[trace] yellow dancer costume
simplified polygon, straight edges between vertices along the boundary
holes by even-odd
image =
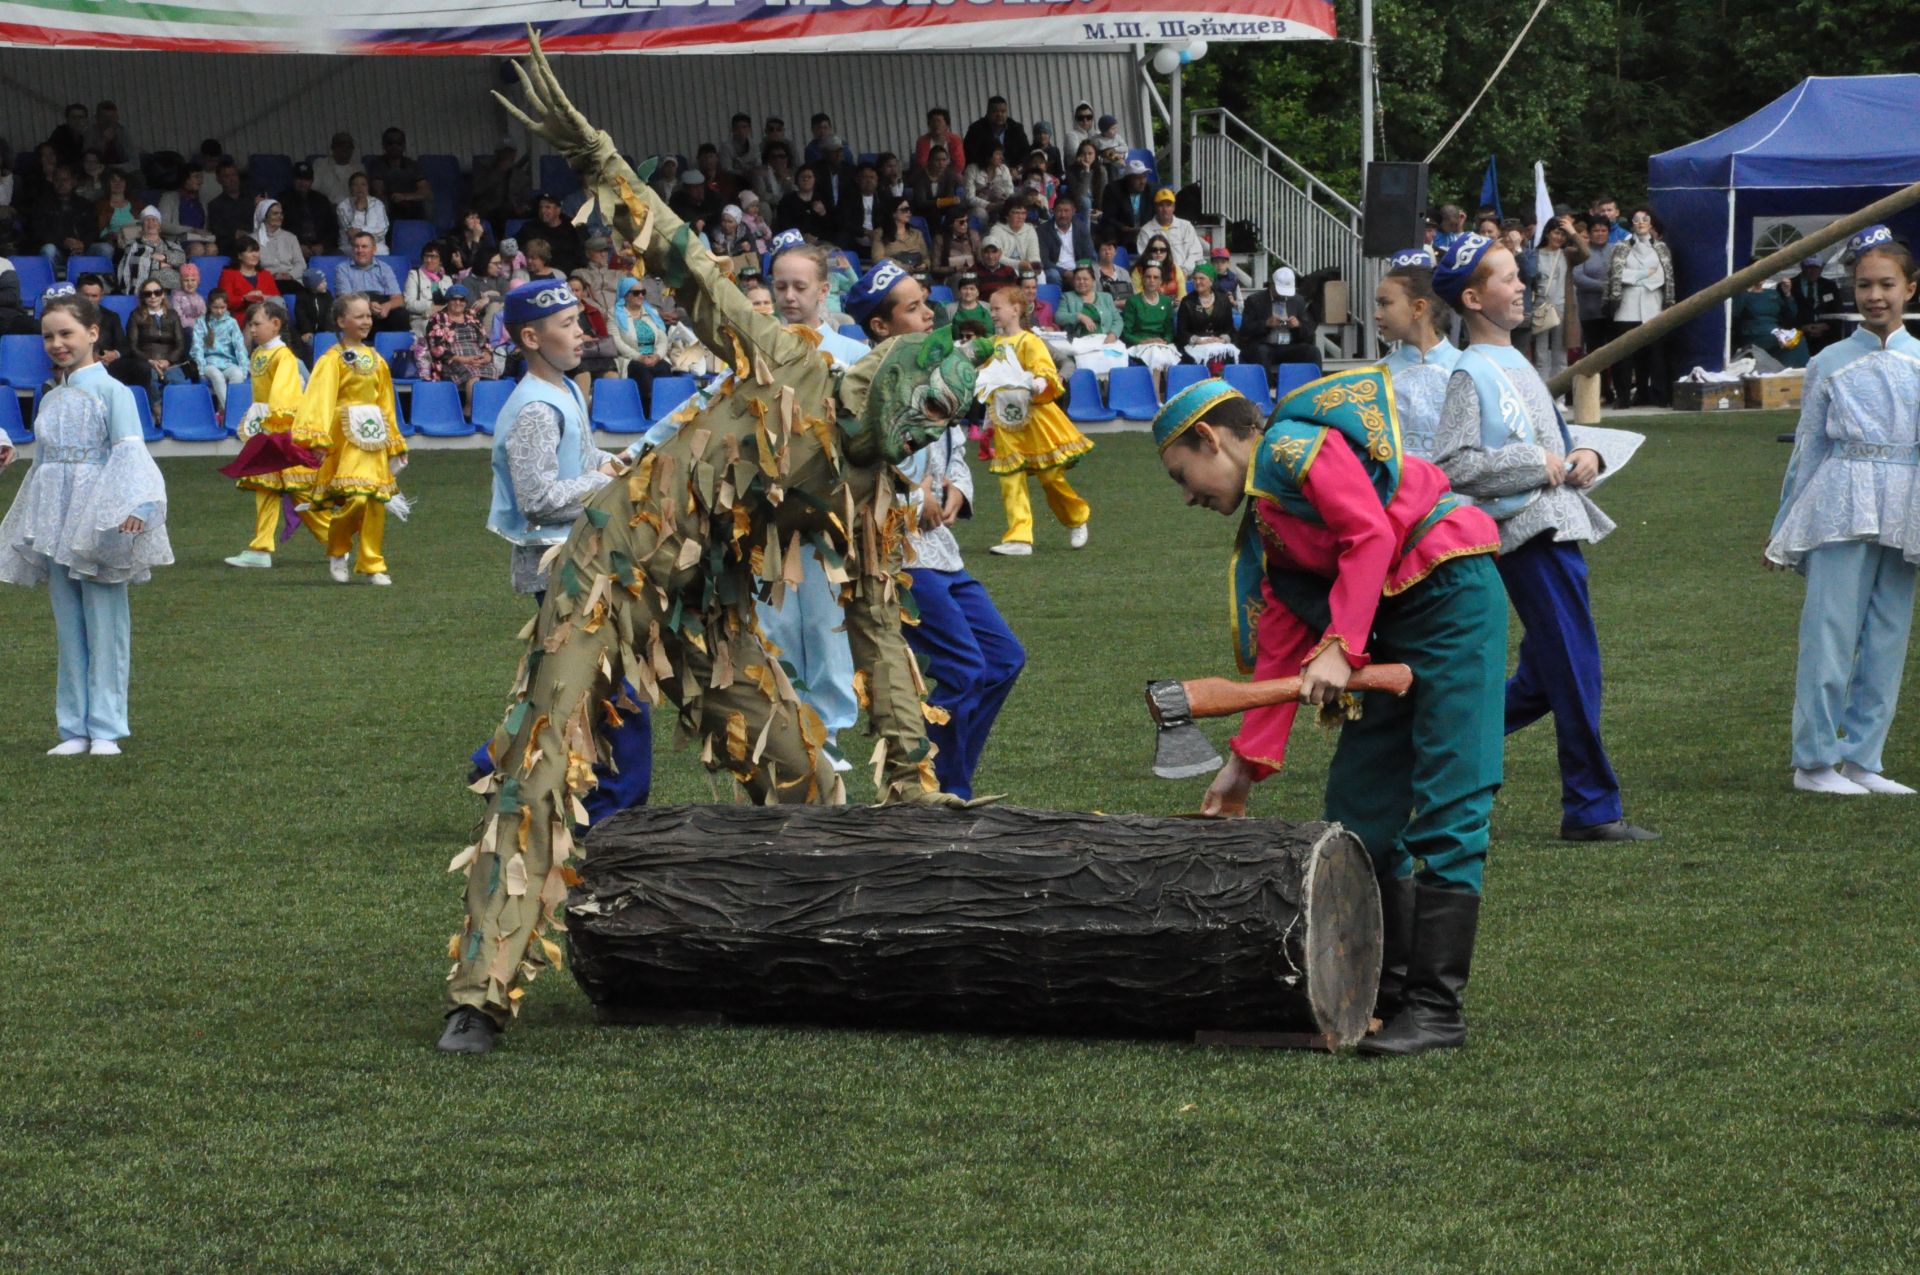
[[[327,554],[336,560],[349,552],[357,530],[360,548],[354,570],[361,575],[384,574],[388,568],[382,553],[387,504],[397,492],[394,460],[404,461],[408,446],[399,431],[393,386],[385,360],[369,346],[348,347],[343,341],[316,362],[294,428],[296,441],[326,453],[312,484],[313,507],[332,511]]]
[[[1031,331],[1022,331],[1015,337],[995,337],[996,347],[1010,347],[1022,367],[1031,375],[1044,380],[1047,388],[1034,394],[1024,424],[1002,423],[991,403],[988,414],[994,422],[992,472],[998,476],[1008,523],[1002,543],[1033,543],[1033,516],[1027,488],[1027,476],[1037,477],[1054,516],[1071,531],[1088,523],[1091,508],[1066,480],[1065,470],[1094,448],[1094,443],[1079,431],[1056,403],[1064,391],[1056,364],[1042,340]]]
[[[253,352],[250,363],[254,408],[238,430],[243,443],[255,433],[280,434],[291,430],[302,404],[305,387],[304,371],[295,353],[278,338]],[[236,487],[254,492],[256,515],[255,532],[248,551],[271,556],[278,544],[283,493],[301,501],[307,500],[317,472],[313,469],[299,465],[276,472],[237,479]],[[323,510],[309,509],[301,514],[301,521],[323,546],[327,543],[331,516]]]

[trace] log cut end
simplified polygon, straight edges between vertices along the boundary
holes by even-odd
[[[1353,1046],[1365,1035],[1377,995],[1383,950],[1383,927],[1379,892],[1370,859],[1356,838],[1334,823],[1314,849],[1307,884],[1307,980],[1313,1016],[1321,1031],[1339,1048]]]

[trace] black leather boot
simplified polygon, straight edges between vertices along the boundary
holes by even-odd
[[[1385,1026],[1403,1009],[1408,950],[1411,944],[1415,897],[1413,878],[1409,877],[1383,880],[1380,885],[1383,932],[1382,965],[1373,1017]]]
[[[436,1048],[443,1052],[474,1054],[486,1054],[495,1046],[500,1029],[484,1011],[465,1006],[452,1010],[446,1019],[446,1026]]]
[[[1438,1048],[1457,1048],[1466,1042],[1461,996],[1468,981],[1481,897],[1474,893],[1419,885],[1415,887],[1414,916],[1405,983],[1404,1008],[1381,1031],[1360,1041],[1359,1052],[1372,1055],[1408,1055]]]

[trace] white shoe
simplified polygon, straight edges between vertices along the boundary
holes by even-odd
[[[1087,545],[1089,537],[1088,525],[1084,523],[1076,527],[1070,529],[1068,542],[1071,549],[1079,550]]]
[[[1851,762],[1846,762],[1838,769],[1841,776],[1871,794],[1886,795],[1915,795],[1916,789],[1891,780],[1878,773],[1870,771]]]
[[[329,558],[329,574],[334,583],[345,584],[349,583],[350,575],[347,555]]]
[[[47,756],[69,756],[82,754],[88,752],[89,740],[84,737],[73,737],[65,740],[47,751]]]
[[[1869,790],[1841,774],[1831,765],[1811,770],[1795,769],[1792,786],[1797,790],[1815,793],[1850,796],[1867,794]]]
[[[384,573],[373,573],[368,578],[369,584],[376,586],[390,586],[392,583],[390,576]]]
[[[1030,543],[1024,542],[1003,541],[991,547],[990,552],[997,555],[1023,557],[1032,555],[1034,549]]]
[[[228,565],[239,568],[267,569],[272,567],[272,558],[270,554],[249,549],[223,560]]]
[[[115,741],[96,739],[91,741],[88,751],[93,756],[121,756],[122,750]]]

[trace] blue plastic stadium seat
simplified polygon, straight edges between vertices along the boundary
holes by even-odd
[[[1261,364],[1247,364],[1233,363],[1223,368],[1223,379],[1253,403],[1263,415],[1272,411],[1273,399],[1269,390],[1266,369]]]
[[[838,331],[841,336],[865,344],[868,340],[866,332],[855,324],[844,324],[839,326]]]
[[[23,306],[31,306],[54,282],[52,269],[45,260],[35,253],[22,252],[11,258],[18,275]]]
[[[494,434],[496,420],[515,388],[517,382],[501,379],[475,381],[472,392],[472,422],[477,432],[487,435]]]
[[[952,305],[955,299],[951,288],[944,284],[933,284],[928,290],[929,300],[933,303],[943,305]]]
[[[154,422],[148,394],[143,390],[135,389],[132,394],[141,423],[143,436],[147,442],[156,442],[162,439],[163,435]]]
[[[1036,300],[1045,302],[1056,307],[1062,299],[1063,291],[1061,285],[1044,283],[1036,284]]]
[[[417,432],[432,437],[465,437],[474,433],[474,427],[466,419],[458,388],[454,383],[445,381],[419,381],[414,384],[408,418]]]
[[[1068,401],[1065,411],[1070,420],[1080,423],[1098,423],[1112,421],[1117,414],[1102,402],[1098,379],[1090,369],[1078,369],[1071,376],[1068,387]]]
[[[329,292],[338,292],[335,282],[335,274],[337,267],[349,261],[349,257],[342,255],[318,255],[307,260],[309,268],[320,270],[325,277]]]
[[[20,407],[19,395],[12,387],[0,386],[0,437],[18,445],[30,443],[33,437],[25,422]]]
[[[1321,367],[1316,363],[1283,363],[1276,366],[1276,387],[1273,398],[1276,403],[1297,389],[1318,379],[1323,375]]]
[[[396,282],[404,288],[408,275],[414,267],[408,259],[393,252],[379,255],[376,259],[385,262],[393,272]]]
[[[387,363],[391,374],[397,379],[409,379],[413,366],[412,352],[414,345],[414,335],[409,332],[377,332],[372,335],[372,343],[375,350]]]
[[[516,238],[527,223],[527,218],[509,218],[504,223],[505,235],[509,238]]]
[[[113,312],[119,317],[124,325],[129,321],[139,302],[136,297],[125,295],[107,295],[102,297],[101,303],[104,308]]]
[[[692,375],[658,376],[653,383],[651,391],[651,420],[656,422],[674,412],[695,393],[697,386]]]
[[[21,334],[0,336],[0,381],[14,388],[35,391],[51,376],[51,366],[41,337]]]
[[[562,199],[579,189],[578,179],[564,156],[550,154],[542,156],[539,168],[540,180],[540,191]]]
[[[271,153],[252,153],[247,158],[245,168],[247,183],[255,191],[261,194],[277,197],[289,190],[292,184],[294,161],[290,155]]]
[[[1149,421],[1157,414],[1160,404],[1156,396],[1150,370],[1142,366],[1128,366],[1116,369],[1109,375],[1107,404],[1115,413],[1129,420]]]
[[[166,385],[162,394],[162,432],[180,442],[209,442],[224,438],[227,432],[217,423],[211,392],[204,383]]]
[[[449,153],[420,154],[416,159],[417,166],[423,178],[431,185],[433,194],[433,221],[437,226],[451,227],[467,197],[468,184],[456,157]]]
[[[245,378],[228,386],[224,422],[227,433],[231,435],[253,405],[253,396],[251,379]]]
[[[1166,397],[1170,400],[1181,391],[1208,378],[1206,366],[1198,364],[1183,363],[1169,368],[1166,374],[1164,390]]]
[[[1115,264],[1123,268],[1128,268],[1131,264],[1131,257],[1129,249],[1123,244],[1115,244]]]
[[[594,429],[611,434],[632,434],[645,432],[650,426],[642,407],[638,383],[628,378],[602,378],[594,383],[591,408],[591,421]],[[659,382],[655,382],[655,393],[659,393]]]
[[[220,274],[228,267],[230,260],[226,255],[210,254],[192,260],[199,270],[199,279],[198,292],[203,297],[208,295],[218,286]]]
[[[111,279],[114,272],[113,260],[109,257],[75,254],[68,257],[66,272],[66,280],[76,283],[82,274],[95,273]]]
[[[393,223],[390,229],[389,243],[394,255],[405,259],[410,266],[418,263],[422,248],[437,237],[437,232],[432,222],[416,219],[403,219]]]
[[[339,342],[339,335],[334,332],[316,332],[312,337],[313,356],[315,364]]]

